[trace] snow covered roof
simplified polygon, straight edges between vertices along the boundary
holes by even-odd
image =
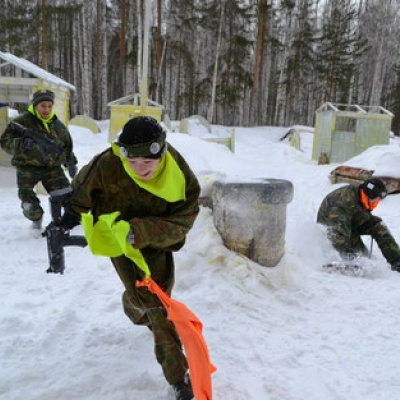
[[[76,91],[76,87],[60,78],[50,73],[36,65],[25,59],[16,56],[10,53],[5,53],[0,51],[0,59],[12,64],[19,68],[36,77],[52,83],[59,86],[63,86],[69,89],[69,90]]]

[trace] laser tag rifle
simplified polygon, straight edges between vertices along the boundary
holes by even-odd
[[[47,149],[53,149],[57,153],[62,156],[66,159],[65,153],[63,148],[60,143],[44,135],[38,131],[32,128],[28,128],[15,121],[11,121],[10,124],[11,129],[18,135],[25,138],[29,138],[33,140],[39,147],[40,151],[45,162],[47,162],[48,158],[48,153]]]
[[[65,267],[65,260],[64,247],[69,246],[74,246],[85,247],[87,242],[84,236],[73,235],[61,225],[61,220],[62,208],[70,196],[72,191],[72,188],[63,188],[49,193],[50,196],[49,201],[52,221],[46,228],[42,235],[47,238],[47,244],[49,267],[46,272],[49,273],[58,273],[63,274]]]

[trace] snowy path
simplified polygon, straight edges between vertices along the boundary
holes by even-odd
[[[193,164],[195,170],[218,170],[228,174],[276,177],[292,180],[295,188],[295,199],[288,207],[285,256],[276,268],[267,269],[229,251],[223,245],[213,225],[211,210],[203,208],[183,250],[176,254],[177,278],[174,297],[188,305],[201,319],[212,360],[218,369],[213,378],[214,400],[385,400],[398,398],[400,391],[400,342],[398,337],[400,314],[400,274],[392,273],[376,248],[370,274],[363,278],[329,274],[321,270],[320,265],[333,254],[315,221],[315,214],[321,198],[333,188],[327,177],[332,166],[319,167],[310,161],[308,154],[299,152],[278,141],[281,130],[271,130],[269,136],[258,127],[253,130],[237,129],[237,155],[233,157],[218,146],[206,144],[204,150],[216,152],[203,162],[206,153],[200,148],[198,157],[188,148],[189,137],[170,137]],[[123,288],[108,259],[92,256],[87,249],[71,248],[66,249],[66,270],[63,276],[46,274],[47,258],[45,240],[33,238],[19,208],[12,170],[0,167],[0,192],[2,203],[0,210],[1,297],[0,330],[0,400],[141,400],[170,399],[170,392],[153,354],[152,336],[146,328],[133,326],[123,313],[120,300]],[[399,194],[388,198],[378,209],[400,242]],[[47,198],[42,196],[42,203],[47,208]]]

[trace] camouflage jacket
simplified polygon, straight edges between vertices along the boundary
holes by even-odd
[[[359,195],[359,185],[349,185],[335,190],[326,196],[320,206],[317,216],[317,222],[329,226],[333,228],[348,238],[355,234],[360,235],[370,227],[380,225],[382,219],[374,215],[362,205]]]
[[[19,166],[54,167],[63,165],[66,166],[70,163],[77,164],[77,160],[73,152],[73,143],[69,132],[65,125],[55,115],[49,125],[50,132],[48,132],[41,121],[28,111],[27,111],[13,120],[26,127],[34,130],[45,138],[48,138],[57,143],[58,147],[53,147],[48,145],[35,143],[33,149],[26,149],[23,142],[24,138],[19,134],[15,133],[9,124],[1,137],[0,143],[3,150],[12,155],[12,165]]]
[[[114,155],[110,148],[93,158],[91,162],[82,168],[72,182],[73,192],[69,202],[69,208],[71,212],[79,213],[91,211],[96,221],[100,215],[119,211],[121,220],[128,221],[133,228],[135,237],[134,247],[141,249],[159,249],[163,251],[177,251],[183,246],[187,233],[191,228],[199,211],[198,200],[200,191],[200,187],[197,179],[181,155],[172,146],[168,145],[168,150],[177,162],[186,179],[186,200],[173,203],[169,203],[165,200],[154,195],[139,187],[125,171],[120,159]]]

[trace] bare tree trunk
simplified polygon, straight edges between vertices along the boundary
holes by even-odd
[[[174,100],[175,110],[175,117],[176,119],[180,119],[180,96],[181,64],[182,52],[181,48],[179,48],[177,56],[175,80],[175,91],[174,96],[175,102]],[[185,31],[183,24],[180,28],[179,35],[179,44],[181,44],[183,40],[184,32]]]
[[[165,58],[166,49],[167,43],[166,38],[164,41],[161,58],[160,63],[158,68],[157,79],[157,83],[156,92],[157,96],[156,101],[160,104],[162,104],[162,88],[161,84],[162,80],[162,68],[163,62]]]
[[[258,13],[258,24],[257,41],[256,45],[254,66],[253,75],[253,85],[250,97],[249,106],[249,124],[255,124],[257,123],[260,107],[259,100],[258,102],[259,94],[259,88],[261,77],[259,72],[263,70],[265,35],[265,30],[267,18],[267,10],[268,0],[261,0],[259,4]]]
[[[217,43],[216,49],[214,69],[213,75],[212,86],[211,100],[209,108],[207,114],[207,121],[211,124],[213,119],[215,100],[216,89],[218,72],[218,61],[220,56],[221,46],[222,26],[224,19],[225,4],[225,0],[222,0],[221,3],[220,18],[219,23]]]
[[[47,44],[46,40],[47,36],[47,26],[46,5],[46,0],[42,0],[41,3],[41,13],[42,17],[41,32],[41,67],[44,69],[48,68],[47,67]]]
[[[138,0],[137,3],[137,16],[138,38],[137,61],[138,85],[140,89],[142,82],[142,60],[143,50],[142,46],[143,42],[143,24],[142,22],[144,19],[143,0]]]
[[[392,16],[391,0],[386,0],[379,4],[379,12],[378,19],[381,22],[375,27],[380,30],[374,35],[375,39],[374,52],[375,55],[374,60],[374,64],[373,75],[371,79],[372,84],[369,99],[369,103],[372,105],[380,105],[381,100],[384,77],[389,55],[387,52],[388,42],[391,38],[390,31],[393,23]]]
[[[148,63],[149,55],[149,49],[150,45],[149,41],[150,21],[152,12],[151,7],[151,0],[144,0],[143,38],[143,44],[142,49],[143,53],[142,70],[142,80],[140,89],[141,93],[141,103],[142,113],[144,112],[147,105],[148,95],[148,87],[149,61]]]
[[[157,77],[156,100],[157,102],[161,103],[161,79],[162,65],[163,57],[165,53],[166,43],[166,39],[163,46],[162,40],[162,36],[161,32],[162,26],[161,27],[162,17],[162,0],[157,0],[157,45],[156,50],[157,64],[156,62],[157,68]]]
[[[86,1],[83,1],[82,28],[82,40],[83,44],[82,55],[83,62],[82,69],[82,91],[83,113],[90,116],[95,117],[93,108],[92,83],[91,75],[92,71],[92,63],[93,47],[91,41],[91,37],[87,32],[92,31],[92,27],[91,20],[88,16],[93,15],[93,5],[89,5]]]
[[[127,16],[126,9],[126,0],[121,0],[121,15],[120,44],[120,67],[121,87],[123,92],[124,90],[126,81],[125,77],[126,69],[126,33],[126,14]]]
[[[107,71],[108,59],[108,52],[107,37],[108,39],[107,30],[107,11],[106,2],[102,3],[101,20],[101,33],[102,31],[101,39],[102,37],[101,46],[102,51],[101,64],[101,85],[99,85],[101,88],[100,116],[101,119],[107,119],[107,109],[108,87]]]
[[[74,85],[78,88],[82,88],[83,71],[82,70],[83,60],[82,37],[82,26],[80,22],[80,16],[83,11],[82,9],[81,13],[75,13],[73,21],[72,38],[72,54],[76,56],[72,60],[72,74]],[[73,96],[71,96],[70,100],[70,104],[71,112],[72,116],[82,112],[83,108],[82,99],[82,95],[79,91]]]
[[[134,52],[134,47],[135,27],[136,23],[134,19],[134,5],[132,0],[129,3],[128,11],[127,30],[127,52],[130,56],[129,61],[126,66],[126,78],[125,91],[127,94],[135,92],[135,87],[136,83],[135,76],[135,66],[132,60],[132,56]]]
[[[161,69],[160,68],[162,55],[162,47],[163,49],[162,40],[162,35],[161,31],[162,27],[161,25],[162,21],[162,0],[157,0],[157,44],[156,48],[157,64],[157,70]]]
[[[97,0],[96,19],[96,46],[95,79],[95,87],[96,91],[95,94],[96,114],[96,118],[100,118],[101,113],[100,104],[100,100],[101,96],[100,95],[101,91],[100,78],[100,65],[101,43],[100,31],[101,15],[101,0]]]

